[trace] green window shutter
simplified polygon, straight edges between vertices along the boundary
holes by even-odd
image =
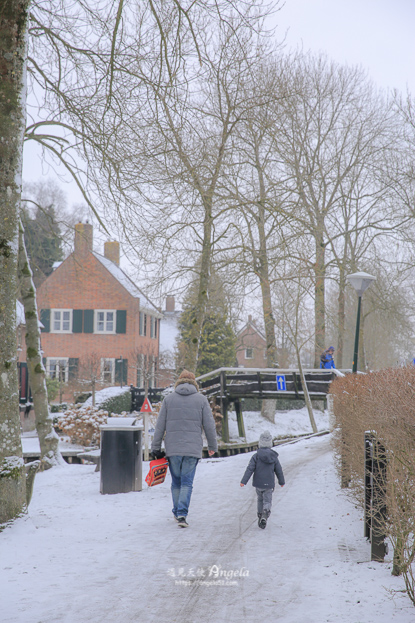
[[[74,309],[73,312],[73,323],[72,332],[75,333],[82,333],[83,331],[83,310],[78,310]]]
[[[94,331],[94,310],[83,310],[83,332],[86,333],[93,333]]]
[[[50,332],[50,309],[41,309],[40,312],[40,320],[44,327],[42,330],[44,332]]]
[[[144,316],[143,312],[139,312],[139,335],[142,336],[143,334],[143,330]]]
[[[77,376],[79,359],[77,358],[69,358],[68,365],[68,379],[69,381],[75,379]]]
[[[127,376],[128,372],[128,359],[122,359],[122,361],[117,358],[115,361],[115,382],[124,385],[128,385],[128,380]],[[122,372],[122,378],[120,377]]]
[[[139,369],[137,369],[137,376],[136,383],[136,387],[139,388],[141,387],[141,370]]]
[[[119,334],[125,334],[126,332],[126,310],[117,310],[116,313],[116,333]]]

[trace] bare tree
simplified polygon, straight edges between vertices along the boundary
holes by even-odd
[[[92,394],[92,404],[95,408],[95,402],[96,392],[99,387],[102,380],[102,368],[101,357],[95,352],[91,352],[81,358],[79,362],[77,377],[77,381],[82,386],[90,389]]]
[[[200,65],[188,56],[188,63],[178,69],[173,79],[168,73],[162,85],[159,74],[145,84],[150,94],[146,107],[134,110],[123,141],[119,145],[119,160],[128,164],[120,174],[120,183],[128,184],[134,194],[128,204],[123,200],[113,204],[119,206],[119,215],[132,246],[143,257],[154,257],[154,267],[162,266],[162,278],[187,275],[197,264],[198,292],[194,314],[190,347],[189,366],[193,371],[196,367],[201,331],[209,294],[209,281],[214,253],[228,226],[224,217],[227,207],[221,197],[221,182],[230,157],[231,141],[236,129],[247,109],[253,105],[255,96],[246,94],[243,85],[252,73],[260,56],[256,36],[249,24],[249,14],[239,15],[235,13],[229,22],[219,20],[215,37],[206,41],[202,35],[206,23],[202,20],[193,25],[194,31],[200,33]],[[140,64],[137,58],[137,68],[130,78],[138,81]]]
[[[324,57],[309,57],[305,56],[293,66],[292,91],[287,97],[277,100],[278,115],[275,130],[278,139],[275,143],[280,163],[280,178],[285,191],[283,209],[288,218],[294,219],[313,243],[313,255],[309,262],[314,274],[314,301],[315,315],[316,365],[321,351],[325,348],[326,314],[325,287],[332,260],[329,250],[333,250],[336,239],[342,244],[345,236],[342,217],[346,217],[346,248],[350,263],[350,240],[353,233],[370,228],[375,231],[390,209],[385,200],[386,185],[379,185],[375,170],[380,159],[379,154],[386,149],[393,136],[393,125],[389,124],[391,112],[374,92],[365,75],[360,69],[343,67],[329,61]]]
[[[59,439],[53,428],[53,420],[49,407],[46,383],[46,373],[42,361],[36,292],[24,242],[24,230],[20,222],[19,235],[19,250],[18,265],[19,287],[25,311],[26,331],[27,361],[35,415],[35,422],[39,440],[41,455],[41,469],[47,469],[57,464],[63,464],[63,460],[59,450]]]
[[[23,140],[25,116],[25,68],[28,10],[28,0],[2,0],[0,7],[0,120],[1,137],[0,180],[2,190],[1,198],[0,265],[0,321],[2,329],[2,337],[0,349],[0,497],[0,523],[6,522],[21,513],[26,505],[26,481],[20,436],[19,397],[17,369],[16,310],[18,245],[18,218],[20,206]]]
[[[284,300],[284,306],[279,308],[279,322],[283,321],[286,328],[286,335],[294,350],[303,389],[305,401],[313,433],[318,431],[316,424],[311,400],[308,390],[302,360],[302,349],[313,341],[314,337],[313,332],[310,328],[310,321],[311,311],[308,307],[312,300],[312,283],[306,261],[303,260],[302,265],[290,266],[288,274],[284,272],[283,279],[277,286],[280,295]]]

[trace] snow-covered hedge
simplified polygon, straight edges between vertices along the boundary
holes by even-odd
[[[110,415],[113,414],[117,415],[125,412],[129,413],[131,409],[131,394],[130,390],[123,393],[109,398],[104,401],[100,403],[100,408],[107,410]]]
[[[130,412],[131,406],[131,392],[129,388],[124,386],[123,388],[117,386],[115,387],[108,387],[96,392],[95,397],[95,406],[105,410],[112,414],[119,414],[124,411]],[[84,406],[92,406],[92,395],[84,402]]]

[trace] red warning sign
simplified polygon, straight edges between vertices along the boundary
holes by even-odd
[[[152,412],[152,406],[148,398],[145,398],[145,399],[142,406],[140,410],[140,412],[148,412],[146,413]]]

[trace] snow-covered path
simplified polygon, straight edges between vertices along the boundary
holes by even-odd
[[[169,483],[138,493],[104,496],[99,494],[99,476],[91,466],[70,466],[38,475],[28,517],[19,520],[0,535],[0,598],[2,623],[104,623],[158,623],[163,620],[176,623],[216,622],[237,623],[270,620],[286,623],[316,623],[331,622],[354,623],[408,623],[413,620],[414,609],[402,591],[392,595],[383,587],[403,591],[403,579],[390,576],[390,564],[371,564],[369,546],[363,536],[361,515],[339,490],[331,456],[330,437],[326,436],[278,448],[287,483],[275,490],[273,512],[265,530],[258,529],[256,518],[256,496],[253,486],[239,488],[239,482],[250,456],[246,454],[222,459],[205,460],[198,466],[187,529],[179,529],[171,514]]]

